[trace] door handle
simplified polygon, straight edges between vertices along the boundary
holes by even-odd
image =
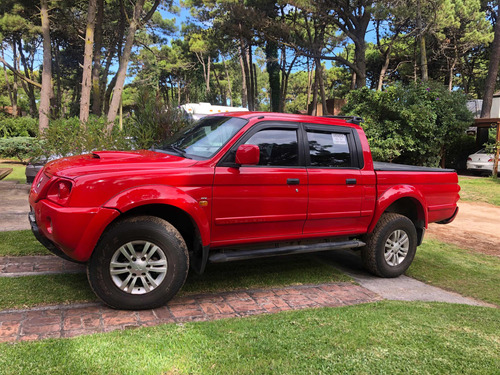
[[[300,184],[300,180],[297,178],[291,178],[287,179],[287,184],[290,185],[298,185]]]
[[[346,179],[346,185],[356,185],[357,181],[355,178],[351,178],[353,179]]]

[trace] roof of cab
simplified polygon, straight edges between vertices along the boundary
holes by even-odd
[[[294,114],[270,112],[232,112],[228,113],[218,113],[211,116],[221,116],[238,117],[248,119],[256,118],[259,119],[272,119],[277,120],[299,122],[313,124],[323,124],[344,126],[356,128],[360,128],[359,124],[352,122],[350,122],[348,117],[345,118],[341,117],[328,117],[303,115],[299,114]],[[359,118],[355,118],[357,121],[362,120]]]

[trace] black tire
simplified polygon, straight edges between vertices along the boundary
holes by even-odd
[[[119,221],[111,227],[104,233],[96,247],[87,265],[87,276],[92,289],[103,302],[112,308],[133,310],[148,309],[164,306],[182,287],[187,277],[189,266],[189,260],[188,251],[184,240],[176,228],[163,219],[151,216],[138,216]]]
[[[375,275],[382,277],[391,278],[399,276],[407,270],[413,261],[416,252],[417,244],[417,234],[416,229],[412,221],[405,216],[393,213],[387,213],[382,215],[373,232],[366,236],[366,246],[363,247],[361,253],[363,264],[366,270]],[[399,239],[396,244],[391,247],[390,243],[399,237]],[[405,235],[408,241],[405,241]],[[404,242],[402,246],[400,243]]]

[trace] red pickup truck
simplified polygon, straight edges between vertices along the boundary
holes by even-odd
[[[449,170],[373,162],[367,140],[357,118],[332,118],[266,113],[241,112],[207,117],[177,136],[174,141],[150,150],[122,152],[109,151],[65,158],[50,162],[36,176],[30,192],[30,220],[33,232],[40,242],[56,254],[78,262],[87,262],[88,279],[94,291],[105,303],[114,308],[141,309],[161,306],[174,296],[183,285],[189,269],[202,273],[207,263],[338,249],[360,249],[363,262],[368,271],[382,277],[396,277],[409,268],[429,222],[449,223],[456,217],[459,188],[456,172]]]

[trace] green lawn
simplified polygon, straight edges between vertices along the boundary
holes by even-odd
[[[210,265],[204,275],[198,275],[190,273],[186,282],[179,295],[197,294],[202,293],[274,287],[291,285],[312,284],[330,282],[348,282],[353,280],[337,270],[330,264],[320,258],[308,255],[289,257],[264,259],[242,262]],[[0,309],[25,308],[39,305],[96,301],[96,297],[89,287],[86,275],[82,274],[65,274],[67,275],[27,276],[11,278],[0,277]]]
[[[489,203],[495,205],[500,206],[500,179],[495,179],[491,177],[478,178],[462,177],[459,177],[459,184],[461,188],[460,195],[464,201],[483,202]]]
[[[20,231],[6,231],[0,232],[0,256],[15,256],[38,255],[46,255],[51,254],[45,247],[38,242],[30,230],[22,230]]]
[[[25,168],[26,166],[22,164],[18,163],[0,163],[0,168],[11,168],[13,169],[12,173],[11,173],[2,180],[6,181],[13,180],[19,181],[19,183],[23,183],[24,184],[26,183]]]
[[[500,306],[500,258],[473,252],[448,244],[433,240],[426,240],[417,250],[415,259],[406,274],[423,282],[456,292],[460,294],[495,304]]]
[[[492,374],[497,373],[500,360],[500,309],[431,303],[384,302],[338,308],[327,308],[285,312],[277,314],[177,325],[173,324],[66,339],[48,340],[15,344],[0,344],[0,374],[13,374],[221,374]]]
[[[199,293],[300,284],[308,284],[330,282],[351,281],[348,277],[338,271],[322,256],[301,255],[303,256],[273,258],[222,264],[210,264],[204,275],[190,274],[180,294]],[[495,304],[500,306],[500,258],[471,252],[442,242],[426,240],[418,249],[415,259],[407,274],[424,282]],[[95,300],[84,275],[60,275],[56,276],[37,276],[13,278],[0,278],[0,308],[12,308],[65,302],[90,301]],[[34,238],[30,231],[19,231],[15,232],[0,232],[0,255],[12,255],[45,254],[49,253]]]

